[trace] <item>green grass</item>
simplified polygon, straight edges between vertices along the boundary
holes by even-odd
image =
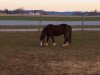
[[[82,17],[80,16],[67,16],[63,17],[59,16],[42,16],[41,20],[46,21],[81,21],[82,19]],[[40,20],[40,16],[0,16],[0,20],[32,20],[36,21]],[[93,17],[89,16],[85,16],[84,19],[86,21],[100,21],[100,17],[94,16]]]
[[[63,36],[57,37],[55,39],[57,46],[55,47],[52,46],[52,42],[50,40],[50,44],[49,46],[45,46],[41,47],[39,45],[40,41],[39,40],[40,33],[38,32],[0,32],[0,75],[36,75],[62,75],[67,74],[67,70],[71,68],[72,67],[68,67],[65,65],[64,67],[60,66],[65,64],[64,63],[66,63],[72,61],[78,64],[79,65],[83,65],[79,63],[80,62],[86,62],[90,65],[95,63],[96,61],[100,60],[100,32],[98,31],[86,31],[83,33],[79,31],[75,31],[77,32],[73,32],[72,39],[72,44],[69,45],[69,47],[64,47],[60,46],[63,44]],[[86,70],[88,70],[90,67],[91,66],[86,66],[86,68],[83,66],[81,67],[84,67],[80,69],[78,73],[76,72],[75,71],[74,75],[78,75],[83,74],[85,75]],[[100,73],[96,73],[100,71],[99,69],[95,74],[99,74]],[[71,74],[73,73],[69,74],[67,75],[73,75]],[[57,64],[59,64],[61,65],[58,65],[57,67]],[[91,67],[92,68],[92,65]]]

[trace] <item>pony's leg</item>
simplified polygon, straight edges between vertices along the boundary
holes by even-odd
[[[69,43],[67,41],[66,43],[61,46],[68,46]]]
[[[45,45],[48,46],[48,42],[50,37],[48,34],[47,39],[47,41]]]
[[[64,38],[65,40],[63,45],[61,46],[68,46],[69,42],[68,44],[68,39],[69,39],[67,34],[64,34]]]
[[[56,46],[56,44],[54,40],[54,36],[51,36],[51,38],[53,42],[53,46]]]
[[[69,43],[71,43],[72,35],[72,29],[73,28],[69,27]]]

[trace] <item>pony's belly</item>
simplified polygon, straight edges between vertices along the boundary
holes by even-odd
[[[54,36],[59,36],[63,34],[61,34],[55,33]]]

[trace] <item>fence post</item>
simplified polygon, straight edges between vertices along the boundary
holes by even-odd
[[[82,14],[82,32],[84,32],[84,14]]]
[[[40,31],[41,28],[41,21],[42,13],[40,11],[40,15],[39,24],[39,33],[41,30]]]

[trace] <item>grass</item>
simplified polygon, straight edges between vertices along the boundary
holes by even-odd
[[[81,21],[82,19],[82,17],[80,16],[45,16],[45,15],[41,17],[41,20],[44,21]],[[15,16],[11,15],[13,16],[0,16],[0,20],[32,20],[36,21],[40,20],[40,16],[31,16],[33,15],[29,16],[25,16],[21,15],[19,16]],[[96,16],[91,16],[93,17],[89,16],[85,16],[84,19],[84,21],[100,21],[100,17]]]
[[[37,26],[33,25],[35,26],[29,25],[25,26],[27,25],[19,25],[21,26],[17,25],[12,26],[14,25],[0,25],[0,29],[38,29],[39,27],[39,25],[35,25]],[[44,26],[41,26],[42,29]]]
[[[16,25],[12,26],[12,25],[7,26],[9,25],[0,25],[0,29],[38,29],[39,27],[39,24],[38,26],[36,25],[37,26],[33,25],[35,26],[30,25],[26,25],[28,26],[24,25],[26,26],[22,25],[23,26],[19,25],[21,26]],[[100,28],[100,25],[85,25],[84,28]],[[73,25],[72,28],[81,28],[83,26],[79,25]],[[44,25],[40,26],[40,28],[41,28],[45,27],[43,26]]]
[[[60,46],[63,44],[63,36],[57,37],[56,37],[55,41],[57,42],[57,46],[55,47],[52,46],[52,42],[50,40],[50,45],[48,46],[40,47],[39,44],[40,41],[39,40],[40,32],[0,32],[0,75],[78,75],[82,74],[83,75],[87,75],[91,74],[98,75],[100,74],[100,68],[99,64],[100,58],[100,31],[86,31],[83,33],[80,31],[75,31],[77,32],[73,32],[72,40],[72,44],[68,47],[64,47]]]

